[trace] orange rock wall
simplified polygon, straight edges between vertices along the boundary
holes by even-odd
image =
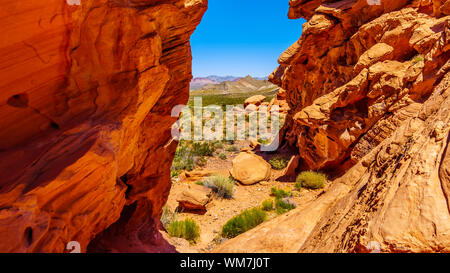
[[[303,200],[296,209],[263,224],[220,245],[214,252],[372,252],[450,252],[450,163],[449,159],[450,127],[450,0],[418,1],[380,0],[380,5],[370,5],[364,0],[321,1],[291,0],[289,16],[294,19],[302,16],[307,19],[300,40],[279,57],[280,66],[269,78],[284,89],[291,110],[284,128],[284,139],[299,151],[303,168],[325,171],[335,174],[316,199],[306,190],[302,190]]]
[[[187,102],[191,72],[191,56],[189,39],[207,8],[207,1],[197,0],[81,0],[80,5],[68,5],[73,1],[51,0],[46,1],[16,0],[0,0],[0,7],[0,117],[0,208],[0,252],[63,252],[68,241],[78,241],[83,249],[118,251],[171,251],[166,244],[160,242],[154,232],[159,222],[158,217],[170,189],[170,166],[176,144],[171,142],[170,127],[175,120],[169,116],[172,106]],[[106,250],[102,238],[114,232],[110,230],[102,232],[116,222],[111,228],[134,239],[125,247],[120,238],[116,240],[110,239]],[[96,236],[95,243],[89,244]]]
[[[385,123],[395,123],[397,111],[415,102],[423,102],[432,92],[433,88],[447,71],[446,64],[449,57],[449,1],[409,1],[405,0],[393,1],[379,1],[380,5],[368,5],[377,1],[369,0],[314,1],[291,0],[289,16],[294,19],[302,16],[308,20],[303,26],[303,32],[301,38],[278,58],[280,65],[270,77],[271,81],[277,84],[287,91],[287,100],[292,110],[285,129],[287,142],[298,147],[304,164],[309,169],[325,169],[329,171],[344,171],[354,164],[385,138],[390,135],[398,124],[386,129]]]

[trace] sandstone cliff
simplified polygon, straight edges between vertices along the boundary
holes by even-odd
[[[0,173],[0,252],[64,252],[68,241],[78,241],[83,252],[88,248],[93,251],[173,251],[171,247],[164,243],[156,229],[161,208],[166,200],[170,185],[169,171],[175,147],[171,141],[170,126],[175,120],[169,116],[172,106],[187,102],[191,77],[191,57],[189,39],[206,9],[207,0],[134,0],[28,1],[6,0],[0,2],[0,91]]]
[[[284,89],[291,109],[283,133],[287,142],[297,148],[302,159],[302,168],[326,171],[337,176],[317,199],[303,204],[297,209],[264,224],[227,242],[214,251],[221,252],[237,251],[294,252],[366,252],[374,243],[386,252],[450,252],[450,153],[448,148],[450,123],[450,1],[441,0],[427,1],[386,0],[376,1],[359,0],[323,1],[290,0],[289,18],[307,18],[301,38],[279,58],[280,65],[269,79]]]

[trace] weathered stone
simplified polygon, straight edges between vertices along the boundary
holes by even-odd
[[[245,185],[249,185],[254,184],[260,181],[267,180],[269,179],[271,171],[271,166],[261,157],[253,153],[249,152],[243,152],[233,159],[232,163],[232,167],[230,171],[231,175],[238,181]]]
[[[208,188],[195,184],[187,185],[187,189],[183,191],[180,195],[177,200],[181,209],[190,210],[199,210],[206,211],[206,206],[211,199],[212,194],[212,190]]]

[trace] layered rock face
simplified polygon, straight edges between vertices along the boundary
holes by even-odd
[[[0,45],[0,168],[2,175],[0,183],[0,252],[63,252],[70,241],[80,242],[81,250],[104,251],[171,251],[155,231],[159,224],[159,215],[170,188],[170,166],[176,144],[171,142],[170,128],[175,119],[171,117],[171,107],[187,102],[191,75],[191,57],[189,39],[206,9],[207,0],[151,0],[11,1],[7,0],[0,3],[0,30],[2,37]]]
[[[448,148],[450,123],[450,1],[378,1],[356,0],[332,1],[298,1],[290,1],[290,18],[307,18],[300,40],[288,49],[279,59],[280,66],[269,79],[284,89],[291,109],[284,130],[285,140],[298,149],[302,168],[326,171],[337,176],[317,199],[301,204],[299,208],[227,242],[215,251],[224,252],[236,250],[278,252],[366,252],[375,246],[386,252],[450,252],[450,153]]]

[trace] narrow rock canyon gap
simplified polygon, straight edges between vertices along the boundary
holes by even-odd
[[[81,0],[80,4],[63,1],[2,0],[0,4],[0,30],[4,38],[0,44],[0,171],[0,252],[64,252],[68,241],[79,241],[83,252],[174,252],[174,248],[161,237],[159,217],[170,190],[170,167],[177,143],[172,141],[170,129],[175,120],[170,114],[173,107],[188,100],[191,76],[191,56],[189,39],[207,8],[207,0]],[[366,252],[368,243],[375,241],[386,252],[450,252],[450,157],[449,153],[450,87],[450,0],[379,1],[379,5],[369,5],[367,0],[322,1],[291,0],[288,17],[307,19],[300,39],[279,57],[280,65],[269,78],[285,92],[291,110],[281,134],[283,141],[301,156],[298,170],[309,169],[326,171],[336,179],[318,198],[220,245],[215,252]]]

